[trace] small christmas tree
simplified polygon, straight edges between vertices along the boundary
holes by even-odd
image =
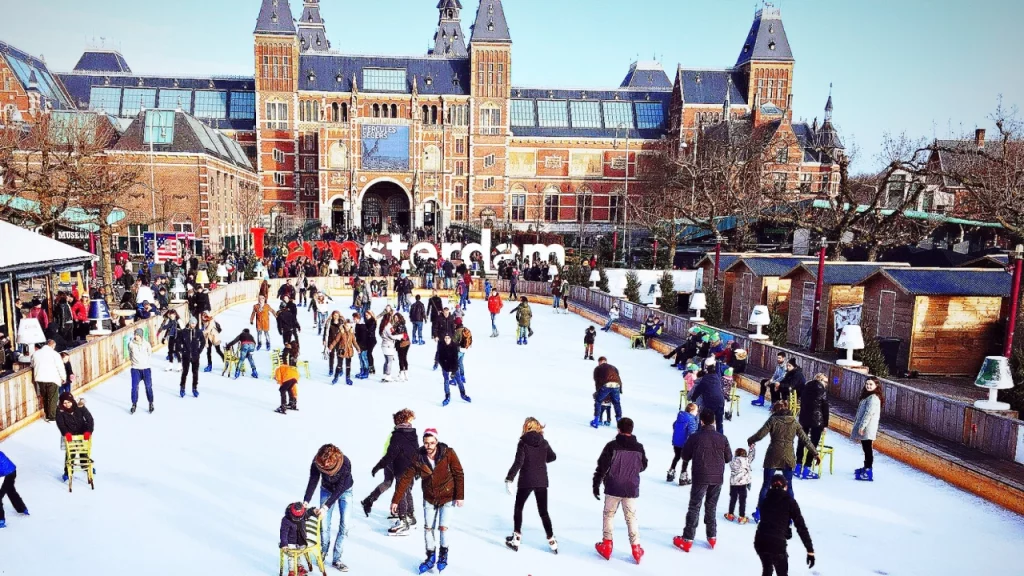
[[[627,272],[626,279],[626,283],[624,295],[628,301],[635,303],[641,303],[640,296],[640,292],[641,282],[636,272],[632,270]]]
[[[723,303],[717,289],[706,293],[707,306],[704,312],[704,316],[708,325],[717,326],[721,326],[723,319]]]
[[[607,274],[603,265],[599,264],[598,270],[599,274],[599,280],[597,283],[597,288],[601,291],[606,293],[610,292],[609,281]]]
[[[875,338],[867,338],[865,344],[865,349],[855,352],[855,359],[863,363],[869,370],[872,375],[882,378],[888,377],[889,373],[888,366],[877,339]]]
[[[773,343],[779,346],[785,345],[788,338],[788,307],[784,307],[780,299],[775,299],[771,306],[771,320],[769,325],[765,329],[765,333]]]
[[[665,270],[659,281],[659,285],[661,293],[660,308],[667,313],[674,314],[677,310],[677,298],[675,288],[674,277],[671,271]]]

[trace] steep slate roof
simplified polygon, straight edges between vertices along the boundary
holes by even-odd
[[[456,20],[441,20],[434,37],[434,46],[429,52],[429,54],[445,57],[456,58],[468,58],[468,52],[465,42],[465,37],[460,22]]]
[[[952,172],[967,172],[973,164],[980,164],[983,160],[978,156],[973,156],[966,153],[980,149],[974,139],[965,139],[963,140],[935,140],[935,146],[941,148],[937,153],[941,171],[943,185],[947,187],[960,187],[961,183],[948,174]],[[1002,141],[987,140],[982,145],[981,149],[987,154],[999,158],[1003,153]]]
[[[263,0],[254,33],[263,34],[281,34],[294,35],[296,31],[293,18],[293,14],[290,7],[289,0]]]
[[[784,27],[781,17],[781,9],[767,6],[757,12],[744,46],[736,62],[737,67],[751,61],[775,61],[792,62],[794,58]]]
[[[907,269],[882,269],[857,284],[864,285],[878,275],[883,275],[892,281],[902,290],[910,295],[939,296],[994,296],[1009,297],[1011,290],[1011,275],[1001,270],[957,269],[932,269],[911,268]]]
[[[883,268],[902,267],[910,266],[906,264],[856,263],[826,263],[825,268],[824,285],[831,285],[851,286],[863,280]],[[781,277],[790,278],[800,271],[806,271],[812,278],[817,279],[817,264],[812,261],[802,263]]]
[[[710,70],[684,69],[680,67],[679,73],[682,83],[682,96],[684,104],[711,104],[721,106],[726,98],[726,91],[729,86],[729,79],[733,80],[729,92],[732,105],[746,105],[746,95],[738,88],[743,79],[733,70]]]
[[[172,152],[210,155],[249,171],[255,170],[238,142],[228,137],[222,132],[183,112],[175,112],[172,142],[168,144],[154,145],[156,152]],[[146,112],[141,112],[129,126],[112,150],[148,152],[151,146],[144,141]]]
[[[1009,256],[1006,254],[989,254],[976,259],[971,260],[961,265],[961,267],[968,268],[1006,268],[1009,264]]]
[[[99,50],[88,50],[82,54],[73,70],[77,71],[104,72],[114,72],[131,73],[131,69],[121,54],[115,51]]]
[[[9,68],[13,71],[16,78],[26,92],[33,83],[33,75],[35,79],[35,87],[43,98],[41,105],[49,104],[55,109],[69,109],[73,108],[64,90],[49,70],[45,62],[6,43],[0,41],[0,58],[5,59]]]
[[[368,68],[406,69],[406,82],[403,91],[392,91],[397,94],[411,94],[414,76],[419,94],[434,95],[470,95],[470,59],[452,59],[427,56],[411,57],[304,54],[300,56],[299,81],[299,91],[310,91],[351,92],[354,74],[358,89],[364,92],[363,69]],[[315,76],[310,80],[310,70]],[[427,77],[431,80],[430,85],[426,83]]]
[[[741,258],[724,270],[729,271],[743,263],[756,275],[760,277],[781,277],[798,265],[806,261],[807,258],[788,256],[790,257],[764,258]]]
[[[793,123],[792,128],[796,137],[797,141],[803,150],[805,162],[813,162],[827,164],[837,162],[829,153],[828,148],[822,144],[820,129],[816,132],[812,126],[802,121],[802,123]],[[842,149],[842,145],[836,133],[833,144],[838,143],[837,149]]]
[[[620,85],[621,88],[628,88],[654,90],[671,90],[673,86],[669,78],[660,63],[652,61],[643,62],[639,61],[632,64],[629,71]]]
[[[475,41],[505,43],[511,43],[510,33],[504,13],[501,0],[481,0],[475,22],[471,29],[471,43]]]
[[[802,262],[813,260],[813,257],[807,256],[795,256],[791,254],[746,253],[728,253],[724,252],[720,254],[719,263],[719,271],[722,272],[728,269],[739,260],[746,259],[748,262],[755,259],[794,259]],[[706,261],[713,266],[714,262],[714,251],[709,252],[695,264],[695,267],[701,267]]]
[[[317,52],[325,52],[329,50],[330,44],[326,34],[325,23],[320,14],[318,0],[305,0],[302,14],[297,23],[297,29],[300,42],[300,50],[304,52],[312,51]]]

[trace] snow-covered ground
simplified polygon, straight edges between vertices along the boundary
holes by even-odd
[[[23,576],[43,570],[87,576],[127,573],[147,575],[217,574],[254,575],[278,572],[277,532],[286,504],[303,498],[311,459],[320,445],[335,442],[353,462],[356,503],[379,482],[369,475],[392,427],[391,414],[404,406],[417,411],[416,429],[438,428],[441,439],[457,451],[466,469],[466,505],[454,515],[449,572],[454,575],[676,574],[701,573],[759,574],[760,565],[751,545],[756,527],[719,522],[719,546],[712,552],[700,539],[688,555],[671,546],[672,536],[682,533],[689,490],[664,481],[671,454],[671,426],[677,411],[681,375],[653,352],[630,351],[626,338],[599,333],[596,350],[619,368],[624,380],[624,413],[637,421],[636,435],[646,448],[651,467],[644,473],[638,512],[645,555],[641,566],[634,566],[620,513],[612,561],[598,558],[592,545],[601,538],[602,505],[591,494],[592,473],[603,444],[614,437],[614,428],[590,429],[593,362],[582,360],[582,336],[588,322],[575,315],[554,315],[547,306],[534,306],[534,336],[527,347],[515,345],[514,324],[507,305],[498,325],[502,336],[492,340],[484,302],[474,301],[466,318],[475,342],[466,359],[470,405],[457,398],[445,408],[440,373],[431,371],[433,344],[412,347],[408,383],[380,383],[382,358],[377,348],[378,379],[331,387],[309,312],[300,312],[302,351],[311,362],[313,377],[300,382],[299,413],[276,414],[277,389],[267,378],[270,360],[265,350],[256,354],[261,379],[224,379],[216,355],[214,373],[201,375],[201,398],[178,398],[178,373],[167,373],[161,352],[155,368],[156,413],[128,414],[130,379],[126,371],[85,395],[95,419],[96,491],[79,478],[71,495],[60,481],[62,458],[56,426],[39,421],[0,445],[18,467],[18,487],[31,511],[31,517],[18,516],[6,502],[8,527],[0,532],[0,574]],[[809,573],[827,575],[1019,574],[1019,545],[1024,539],[1024,519],[883,456],[876,457],[874,484],[854,482],[851,471],[862,464],[859,446],[833,433],[829,438],[836,451],[836,475],[794,486],[815,543],[819,566]],[[512,462],[523,419],[533,415],[548,425],[546,435],[559,457],[551,466],[551,515],[560,545],[559,556],[549,553],[533,501],[526,504],[523,548],[516,554],[504,548],[504,537],[511,533],[513,498],[505,494],[504,477]],[[385,535],[388,494],[380,500],[369,518],[354,510],[344,560],[355,574],[413,574],[425,551],[420,527],[402,539]],[[768,410],[751,407],[745,396],[741,415],[725,426],[734,448],[763,423]],[[246,324],[251,305],[240,305],[218,316],[229,340]],[[790,543],[792,574],[807,574],[802,546],[796,537]],[[727,510],[727,489],[718,507],[719,518]],[[348,314],[346,297],[334,302]],[[413,493],[418,508],[422,500],[418,486]],[[759,445],[758,467],[767,444]]]

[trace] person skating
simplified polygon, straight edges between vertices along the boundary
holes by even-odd
[[[864,467],[855,471],[855,479],[862,481],[873,481],[873,441],[876,439],[881,413],[885,403],[884,390],[876,378],[868,378],[865,382],[861,395],[851,432],[851,439],[861,443],[864,454]]]
[[[179,322],[177,311],[172,309],[167,311],[164,316],[164,320],[157,332],[157,338],[166,343],[167,347],[167,355],[166,359],[169,364],[166,371],[174,370],[173,361],[182,362],[182,357],[178,342],[178,334],[181,329]]]
[[[424,513],[424,536],[426,551],[426,560],[418,566],[421,574],[430,570],[436,565],[440,572],[447,567],[449,550],[447,534],[449,527],[449,516],[454,507],[463,507],[465,495],[464,471],[456,452],[447,445],[439,442],[437,430],[429,427],[423,434],[423,445],[417,452],[410,467],[400,477],[392,501],[391,512],[398,515],[400,502],[418,475],[421,479]],[[440,530],[439,549],[435,546],[435,530]]]
[[[503,301],[498,291],[495,289],[487,299],[488,310],[491,318],[492,329],[492,333],[491,337],[499,337],[499,332],[496,326],[496,317],[501,311],[503,307]]]
[[[623,418],[617,423],[618,434],[614,440],[606,444],[599,458],[593,479],[593,492],[596,500],[601,500],[601,484],[604,484],[605,497],[603,513],[603,540],[595,545],[597,552],[608,561],[613,551],[614,517],[621,505],[625,517],[633,558],[638,564],[644,553],[639,540],[639,530],[636,505],[639,496],[640,474],[647,468],[648,462],[643,446],[633,435],[634,424],[631,418]]]
[[[441,406],[447,406],[450,402],[450,384],[454,383],[458,386],[462,399],[467,402],[471,402],[471,398],[466,395],[464,383],[459,368],[459,345],[453,341],[451,335],[445,335],[439,344],[438,353],[438,362],[443,372],[445,397]]]
[[[724,469],[731,461],[733,456],[727,437],[711,427],[716,423],[716,414],[706,407],[700,414],[701,428],[687,440],[682,452],[685,467],[688,462],[693,461],[692,483],[685,527],[683,535],[673,538],[673,544],[685,552],[689,552],[692,546],[698,523],[698,517],[703,503],[705,510],[704,520],[708,544],[713,550],[717,541],[717,505],[724,479]]]
[[[188,327],[178,332],[179,349],[182,356],[182,369],[179,395],[184,399],[186,391],[186,382],[190,368],[192,373],[192,390],[194,398],[198,396],[199,365],[202,351],[206,344],[206,336],[199,330],[197,319],[193,316],[188,323]]]
[[[23,500],[15,487],[17,472],[15,464],[0,450],[0,481],[0,528],[6,527],[6,519],[3,504],[3,498],[7,497],[10,501],[16,512],[25,516],[29,516],[29,511]]]
[[[373,351],[378,342],[377,335],[378,322],[374,313],[367,308],[363,315],[364,321],[364,339],[359,342],[360,348],[366,352],[367,365],[368,369],[367,376],[376,374],[374,360]]]
[[[456,318],[455,322],[456,328],[453,336],[453,340],[459,347],[458,359],[459,369],[459,375],[462,382],[466,383],[466,376],[464,359],[467,351],[472,345],[472,334],[469,328],[465,326],[462,318]]]
[[[281,306],[276,316],[278,330],[283,339],[283,343],[288,343],[297,339],[297,333],[302,331],[298,322],[296,304],[286,296],[282,300]]]
[[[384,481],[360,503],[364,512],[368,518],[374,502],[392,485],[394,480],[404,474],[412,465],[419,446],[417,433],[412,424],[415,419],[415,413],[406,407],[393,415],[394,429],[389,436],[385,449],[385,454],[372,469],[371,474],[375,477],[378,471],[384,470]],[[388,530],[389,535],[398,536],[406,535],[411,527],[416,524],[413,503],[411,482],[406,491],[401,497],[395,523]]]
[[[700,399],[703,409],[711,410],[715,417],[716,430],[720,433],[724,433],[723,424],[725,401],[725,397],[721,378],[717,370],[714,357],[708,357],[705,363],[704,375],[696,382],[688,398],[695,403]]]
[[[551,290],[551,294],[553,298],[553,302],[552,306],[555,314],[560,313],[561,304],[561,300],[563,293],[563,281],[559,275],[555,275],[552,281]]]
[[[237,344],[239,345],[239,351],[233,377],[237,380],[240,376],[244,362],[248,361],[251,372],[251,377],[255,379],[259,377],[254,363],[253,354],[256,349],[256,340],[250,333],[248,328],[244,328],[240,334],[234,339],[226,344],[225,347],[230,350]]]
[[[348,534],[350,511],[353,496],[352,489],[354,484],[351,472],[352,464],[350,460],[342,451],[332,444],[326,444],[320,448],[310,467],[309,479],[304,498],[304,505],[308,507],[318,483],[320,484],[320,495],[317,515],[324,519],[321,536],[321,554],[326,559],[331,540],[331,522],[333,511],[337,509],[340,517],[339,530],[333,549],[331,566],[340,571],[347,572],[348,568],[342,561],[345,540]]]
[[[398,369],[398,359],[397,346],[399,341],[405,334],[399,334],[397,328],[392,321],[394,314],[385,312],[381,317],[381,328],[380,332],[381,340],[381,349],[384,355],[383,382],[390,382],[401,379],[397,376],[392,379],[392,371]]]
[[[762,576],[772,576],[773,571],[779,576],[788,576],[788,563],[787,540],[791,538],[791,526],[795,528],[807,551],[806,562],[808,569],[812,569],[816,562],[813,546],[809,532],[799,506],[792,494],[787,491],[788,481],[781,472],[776,472],[771,479],[771,486],[762,503],[762,517],[755,534],[754,548],[762,564]]]
[[[585,349],[584,359],[594,360],[593,351],[596,338],[596,327],[592,325],[585,330],[584,341],[584,351]]]
[[[280,539],[279,546],[282,550],[295,549],[304,549],[309,545],[306,533],[306,521],[316,516],[315,510],[308,508],[301,501],[288,506],[280,524]],[[295,566],[288,565],[288,576],[304,576],[307,572],[298,559]]]
[[[421,300],[421,296],[416,294],[415,301],[409,309],[409,317],[412,324],[412,344],[421,345],[425,344],[423,337],[423,325],[426,319],[426,309]]]
[[[297,404],[297,387],[299,380],[299,373],[296,367],[295,359],[290,357],[282,358],[282,362],[274,372],[273,377],[279,386],[280,406],[274,411],[281,414],[286,414],[288,409],[298,411]],[[291,343],[285,345],[287,351],[291,345]]]
[[[598,359],[598,366],[594,369],[593,376],[595,387],[594,402],[595,400],[594,419],[590,424],[593,428],[598,428],[600,424],[600,412],[602,403],[607,399],[611,399],[615,412],[616,420],[619,421],[622,417],[621,401],[622,385],[621,378],[616,367],[608,363],[607,358],[603,356]]]
[[[151,364],[152,349],[149,341],[144,338],[144,331],[140,328],[134,331],[133,337],[128,346],[131,366],[131,397],[132,405],[129,413],[134,414],[137,408],[139,382],[144,383],[150,413],[154,412],[154,400]]]
[[[802,395],[804,386],[806,385],[806,378],[801,368],[797,364],[796,358],[790,358],[786,363],[786,374],[779,383],[778,391],[780,395],[780,399],[789,401],[791,392],[795,391],[798,399]]]
[[[781,471],[785,477],[787,490],[793,496],[792,478],[795,461],[794,439],[800,438],[814,454],[816,463],[820,461],[816,447],[811,445],[808,437],[793,415],[786,400],[780,400],[773,405],[771,415],[760,429],[746,441],[749,447],[770,435],[770,443],[765,455],[763,481],[758,500],[758,505],[753,515],[755,522],[760,522],[760,505],[767,494],[773,477],[776,471]]]
[[[359,352],[360,372],[354,377],[357,379],[365,379],[369,376],[368,350],[365,346],[368,336],[363,316],[361,312],[354,312],[352,318],[353,332]]]
[[[392,318],[393,332],[396,338],[396,350],[398,358],[398,370],[399,368],[398,380],[403,381],[408,381],[408,356],[411,344],[411,340],[406,322],[404,316],[400,313],[396,313]]]
[[[548,482],[547,465],[556,460],[556,455],[544,437],[544,427],[536,418],[530,417],[525,420],[522,434],[519,440],[514,461],[506,477],[506,492],[512,494],[511,485],[517,474],[519,475],[514,508],[514,531],[512,536],[506,538],[506,546],[517,552],[521,542],[523,515],[523,508],[531,493],[534,495],[550,549],[557,554],[558,548],[548,511]]]
[[[344,372],[347,385],[352,385],[351,372],[352,359],[355,354],[362,354],[354,332],[352,328],[352,324],[343,320],[334,338],[329,344],[329,353],[332,364],[334,358],[337,358],[337,367],[331,384],[336,384],[342,373],[342,364],[344,364]]]
[[[344,319],[339,311],[333,311],[325,323],[325,326],[322,332],[323,355],[329,362],[328,376],[334,376],[334,366],[336,355],[330,346],[337,338],[340,332]]]
[[[435,353],[434,370],[438,368],[439,364],[438,359],[441,346],[445,336],[450,336],[454,337],[455,331],[455,319],[451,314],[449,309],[446,307],[441,310],[441,314],[431,324],[432,338],[437,344],[437,348]]]
[[[60,403],[56,419],[58,429],[65,442],[71,442],[74,436],[83,436],[86,441],[90,440],[94,430],[94,420],[90,412],[85,406],[84,400],[76,401],[71,392],[60,395]],[[66,462],[63,478],[64,483],[68,481],[71,471]],[[82,456],[83,461],[86,456]]]
[[[269,334],[270,322],[270,316],[277,318],[277,314],[267,302],[266,296],[261,294],[258,298],[258,302],[254,305],[250,318],[250,325],[255,324],[257,335],[257,343],[256,350],[259,351],[262,347],[265,339],[267,351],[271,351],[271,343]]]
[[[752,469],[756,454],[755,446],[750,446],[748,450],[737,448],[733,459],[730,463],[730,489],[729,510],[725,517],[728,521],[736,521],[740,524],[746,524],[750,521],[746,516],[746,499],[751,487],[753,475]],[[739,517],[734,516],[735,506],[739,502]]]
[[[432,325],[442,313],[444,307],[443,302],[436,290],[433,290],[427,304],[427,316],[431,324]]]
[[[826,385],[827,377],[823,374],[817,374],[813,379],[805,384],[799,399],[800,410],[798,420],[801,426],[810,439],[813,446],[818,446],[824,429],[828,427],[830,410]],[[796,458],[796,467],[794,471],[794,478],[807,479],[819,479],[819,474],[813,472],[813,459],[811,453],[807,451],[805,445],[802,441],[797,444]]]
[[[679,476],[679,486],[689,485],[691,481],[687,466],[687,462],[682,456],[683,448],[690,436],[697,432],[699,425],[699,410],[697,404],[690,402],[684,410],[680,410],[674,423],[672,441],[674,455],[665,480],[670,483],[675,481],[677,464],[682,460],[683,466]]]
[[[518,306],[509,313],[515,314],[518,326],[517,337],[517,344],[522,345],[527,345],[530,332],[530,326],[532,319],[532,312],[527,297],[523,296]]]

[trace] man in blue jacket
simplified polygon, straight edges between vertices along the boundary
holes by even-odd
[[[630,418],[621,418],[617,424],[619,433],[614,440],[605,446],[599,458],[593,481],[593,490],[595,498],[600,500],[600,487],[603,482],[605,489],[605,497],[603,517],[603,540],[595,545],[598,553],[607,560],[611,557],[613,546],[614,517],[621,505],[625,516],[633,557],[638,564],[644,553],[639,541],[639,534],[636,515],[636,501],[639,496],[640,474],[647,468],[648,462],[643,446],[633,435],[634,423]]]
[[[701,398],[703,410],[710,410],[714,415],[717,432],[724,433],[723,424],[725,400],[721,377],[716,368],[716,361],[712,355],[705,360],[704,375],[695,385],[690,394],[690,400],[694,402]]]
[[[15,488],[16,472],[16,467],[12,461],[6,457],[6,455],[0,450],[0,476],[3,480],[0,484],[0,528],[4,528],[6,524],[3,503],[3,497],[8,497],[17,512],[24,515],[29,515],[29,511]]]
[[[185,397],[186,381],[190,368],[192,372],[192,391],[194,397],[198,397],[198,378],[201,353],[205,346],[206,336],[199,330],[197,320],[194,315],[189,321],[187,329],[178,332],[178,347],[182,360],[182,373],[180,381],[180,397]]]

